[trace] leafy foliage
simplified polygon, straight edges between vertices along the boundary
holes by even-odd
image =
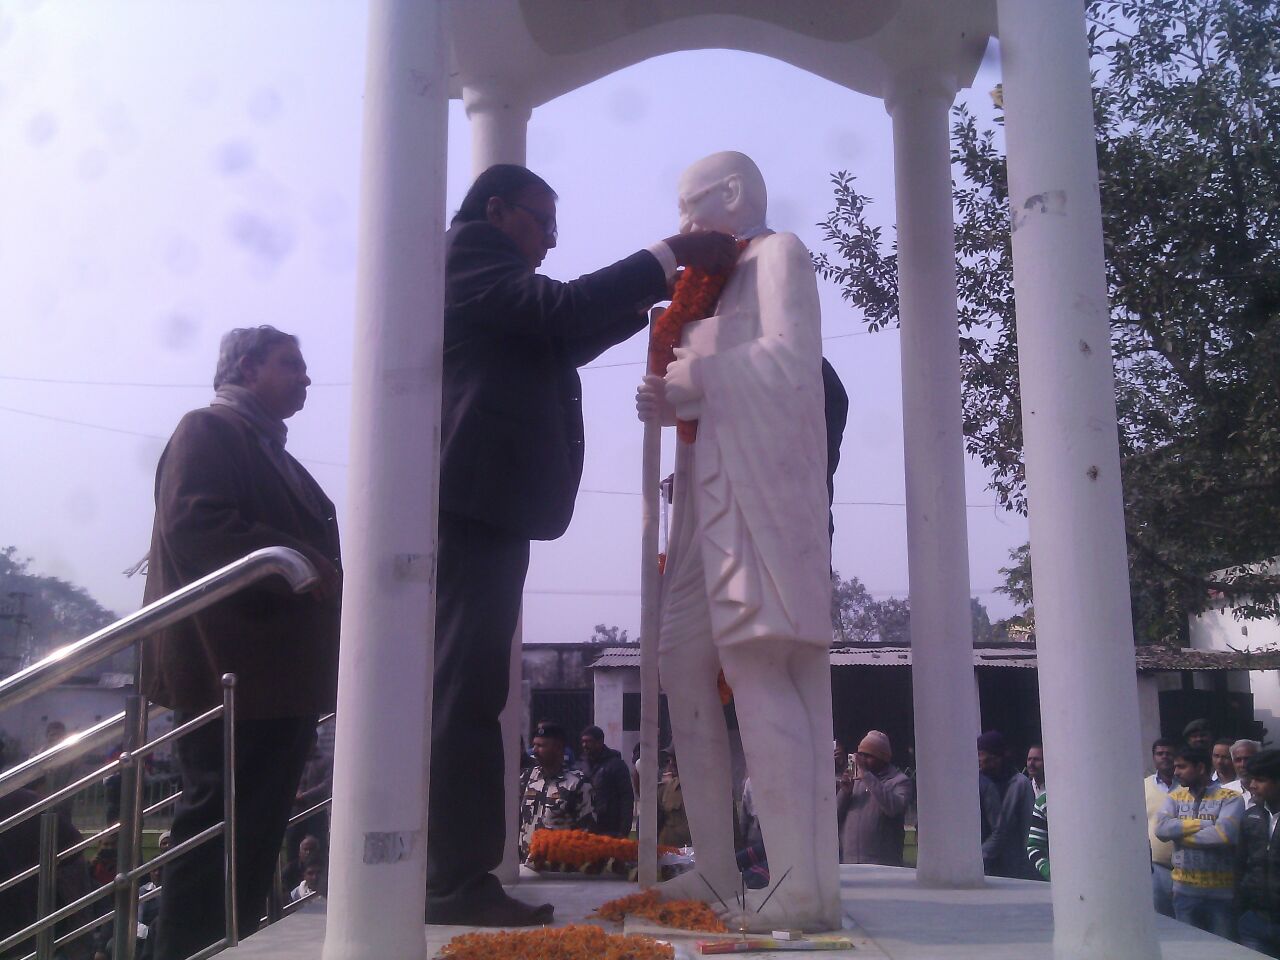
[[[1139,642],[1184,638],[1187,617],[1222,595],[1249,617],[1280,615],[1280,579],[1267,561],[1280,554],[1280,399],[1276,376],[1280,353],[1280,0],[1092,0],[1088,7],[1095,76],[1094,98],[1134,617]],[[990,487],[1005,508],[1026,513],[1006,170],[995,130],[980,130],[973,114],[962,106],[954,111],[952,151],[965,447],[989,470]],[[851,174],[834,173],[835,207],[823,225],[835,253],[817,258],[819,271],[840,283],[844,298],[863,312],[869,330],[898,323],[897,254],[866,221],[867,198],[858,194]]]
[[[593,634],[588,642],[593,644],[610,645],[626,644],[628,640],[628,631],[615,625],[609,626],[602,623],[595,625]]]
[[[19,660],[37,659],[55,647],[81,638],[113,622],[117,616],[96,601],[82,588],[56,577],[38,575],[30,571],[30,558],[18,558],[16,546],[0,548],[0,601],[6,605],[8,615],[0,624],[0,648]],[[0,665],[11,671],[20,665],[10,660],[0,659]],[[15,616],[18,607],[16,594],[25,594],[22,600],[23,618]]]
[[[897,645],[910,645],[910,612],[909,601],[903,598],[891,597],[881,600],[874,599],[857,577],[842,579],[838,572],[833,572],[832,619],[835,645],[871,642],[880,642]],[[1002,635],[997,627],[993,627],[985,606],[975,598],[971,598],[971,610],[975,642],[980,642],[1001,639]]]

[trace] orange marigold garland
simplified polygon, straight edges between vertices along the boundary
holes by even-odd
[[[451,939],[438,954],[442,960],[550,960],[672,960],[675,952],[671,946],[644,936],[611,934],[594,925],[570,925],[565,927],[522,931],[464,934]]]
[[[685,324],[711,316],[733,269],[713,275],[691,267],[684,269],[676,282],[671,303],[653,324],[648,351],[648,373],[660,376],[665,375],[668,365],[675,359],[674,348],[679,344],[682,330]],[[677,421],[677,436],[682,442],[693,443],[696,437],[697,421]],[[739,255],[745,249],[749,241],[738,241]]]
[[[729,929],[705,902],[694,900],[663,900],[656,890],[648,890],[606,902],[592,916],[621,923],[628,915],[643,917],[663,926],[679,929],[700,932],[728,933]]]
[[[722,706],[727,706],[733,699],[733,691],[726,679],[722,669],[717,676],[717,688]]]
[[[558,830],[536,829],[532,835],[527,860],[533,869],[566,872],[598,873],[606,871],[627,875],[630,865],[638,859],[638,841],[593,833],[580,830]],[[659,854],[677,852],[673,847],[659,847]]]

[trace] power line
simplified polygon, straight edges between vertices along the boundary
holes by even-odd
[[[171,382],[117,381],[85,379],[69,379],[30,377],[11,375],[0,375],[0,381],[50,384],[55,385],[76,385],[118,387],[149,388],[202,389],[213,390],[210,381],[181,383]],[[351,385],[350,381],[331,381],[329,382],[312,382],[310,386],[317,387],[346,387]]]
[[[522,592],[526,595],[575,597],[600,596],[640,596],[639,589],[580,589],[530,588],[526,587]],[[872,596],[885,597],[905,597],[910,593],[907,587],[895,589],[868,589],[867,593]],[[1000,591],[1000,588],[969,589],[970,595],[989,595]]]
[[[832,505],[850,506],[906,507],[905,501],[856,500],[835,500]],[[601,495],[638,497],[641,493],[633,491],[611,490],[592,488],[580,488],[580,492]],[[986,510],[995,508],[997,505],[993,503],[977,504],[965,503],[966,508]]]
[[[0,405],[0,410],[8,413],[106,432],[160,441],[167,441],[168,437],[160,435],[51,415]],[[889,501],[873,501],[837,500],[834,505],[853,506],[906,507],[905,502]],[[639,497],[641,493],[634,491],[612,490],[593,488],[580,488],[580,492],[598,495]],[[344,462],[322,460],[314,458],[298,457],[301,462],[316,465],[345,469],[349,465]],[[995,508],[995,504],[966,504],[966,508],[987,510]]]
[[[0,411],[63,424],[112,433],[165,442],[170,438],[161,435],[115,427],[9,407],[0,404]],[[297,456],[298,461],[308,464],[344,468],[348,465],[344,463]]]
[[[208,381],[190,382],[116,381],[112,380],[35,377],[0,374],[0,381],[9,382],[46,384],[51,385],[175,389],[213,389]],[[628,367],[644,366],[645,361],[626,361],[620,362],[589,365],[579,368],[584,371]],[[349,379],[341,381],[313,381],[310,386],[324,388],[349,387],[353,384]],[[868,331],[857,331],[823,337],[823,341],[843,339],[850,337],[871,335]]]
[[[101,431],[164,442],[168,440],[167,436],[121,428],[0,405],[0,411],[28,417]],[[832,505],[845,506],[906,507],[905,502],[897,501],[847,500],[836,500]],[[580,488],[579,492],[598,495],[640,497],[640,492],[592,488]],[[305,457],[296,457],[302,463],[345,469],[350,465],[345,462],[331,461]],[[995,509],[997,504],[975,504],[965,503],[966,508],[984,510]]]

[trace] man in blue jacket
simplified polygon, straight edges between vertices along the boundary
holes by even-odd
[[[579,367],[646,327],[647,308],[665,297],[679,265],[719,271],[733,264],[737,250],[732,236],[707,232],[677,235],[574,281],[559,282],[535,272],[557,240],[556,194],[542,179],[523,167],[505,164],[486,169],[468,191],[447,235],[437,607],[427,878],[427,922],[487,926],[533,925],[550,921],[551,905],[534,907],[506,895],[492,871],[502,860],[508,817],[499,715],[507,700],[510,647],[518,618],[531,541],[561,537],[571,518],[584,459]]]

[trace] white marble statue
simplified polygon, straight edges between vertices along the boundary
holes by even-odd
[[[809,253],[795,235],[765,228],[766,188],[757,166],[744,154],[722,151],[693,164],[680,178],[681,231],[697,228],[727,232],[749,242],[719,299],[714,316],[688,324],[664,377],[646,376],[636,395],[641,420],[698,420],[696,441],[677,444],[674,516],[662,589],[660,667],[683,777],[682,786],[700,877],[688,873],[662,884],[664,896],[707,900],[753,931],[779,928],[831,929],[840,927],[837,825],[829,743],[832,736],[829,649],[831,639],[828,510],[819,298]],[[729,741],[716,683],[720,669],[733,689],[739,728],[770,868],[770,887],[751,892],[740,916],[736,899],[741,887],[734,851]]]

